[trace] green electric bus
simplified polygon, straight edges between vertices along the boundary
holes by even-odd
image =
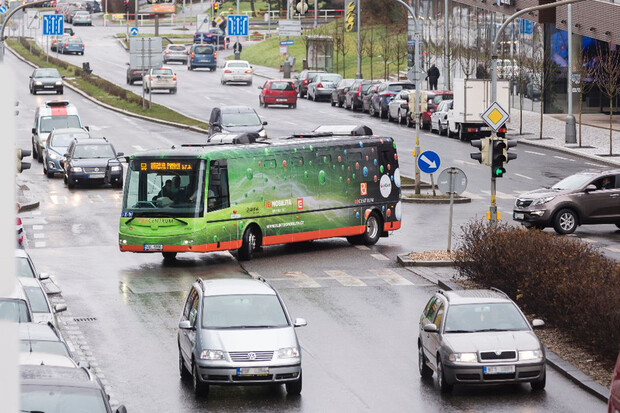
[[[164,259],[173,260],[179,252],[204,252],[237,250],[239,260],[249,260],[258,247],[334,237],[346,237],[353,244],[375,245],[379,238],[401,227],[401,183],[396,146],[392,138],[372,136],[334,136],[329,133],[315,133],[307,136],[294,136],[285,139],[260,141],[246,138],[201,145],[191,145],[139,152],[127,158],[128,164],[119,230],[119,250],[140,253],[163,253]]]

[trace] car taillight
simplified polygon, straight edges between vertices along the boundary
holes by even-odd
[[[177,81],[177,77],[175,76],[174,75],[172,80],[174,81]]]
[[[317,85],[317,88],[323,88],[322,82],[321,84],[320,81]]]
[[[214,52],[214,56],[213,54],[215,60],[216,57],[217,59],[217,52]]]
[[[308,79],[306,79],[302,82],[306,85],[308,84]]]
[[[17,217],[16,220],[17,225],[21,225],[20,226],[22,225],[22,221],[20,217]]]
[[[82,43],[82,47],[86,46],[84,45],[86,44]]]
[[[393,93],[387,92],[383,94],[385,95],[384,96],[388,97],[392,97],[396,95]]]
[[[194,58],[194,52],[191,52],[190,55],[191,58]]]
[[[170,50],[164,50],[163,54],[164,53],[165,54],[169,54],[170,52]]]
[[[244,72],[247,74],[251,74],[252,72],[252,70],[249,70],[249,69]]]
[[[64,46],[67,47],[68,45],[68,43],[65,43]]]
[[[224,73],[228,73],[226,74],[233,73],[229,70],[225,70]]]

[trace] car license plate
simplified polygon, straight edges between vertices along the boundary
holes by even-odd
[[[52,88],[55,86],[51,85],[45,85],[44,88]]]
[[[279,102],[285,102],[288,100],[284,98],[277,98],[276,101]]]
[[[264,367],[260,368],[237,368],[237,375],[240,376],[265,376],[269,374],[269,368],[267,367]]]
[[[514,212],[513,215],[513,219],[518,220],[523,220],[524,218],[524,213],[520,213]]]
[[[491,131],[491,128],[489,127],[482,127],[481,126],[480,131]]]
[[[145,244],[143,245],[144,251],[162,251],[163,249],[163,245],[159,244]]]
[[[509,366],[484,366],[483,369],[483,374],[487,375],[498,374],[510,374],[515,373],[515,368],[514,364]]]
[[[103,173],[99,173],[101,174],[90,174],[89,177],[91,179],[101,179],[105,177],[105,174]]]

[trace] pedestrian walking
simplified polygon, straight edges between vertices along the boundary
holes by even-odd
[[[487,77],[487,75],[486,70],[482,64],[480,64],[477,66],[476,73],[476,79],[486,79]]]
[[[440,77],[440,73],[439,69],[433,63],[427,72],[427,78],[429,82],[429,89],[432,90],[437,90],[438,78]]]

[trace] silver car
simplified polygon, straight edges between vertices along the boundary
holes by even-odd
[[[182,378],[192,377],[195,394],[208,395],[209,385],[220,385],[285,384],[288,394],[299,394],[302,388],[301,350],[294,327],[306,326],[306,320],[299,318],[292,321],[280,296],[268,283],[261,279],[242,278],[197,280],[192,286],[184,304],[179,326],[178,338],[180,374]]]
[[[439,291],[428,302],[420,318],[418,349],[418,361],[420,374],[424,378],[429,378],[435,373],[438,386],[442,393],[451,392],[454,384],[497,384],[529,382],[533,390],[543,390],[546,382],[545,357],[544,349],[532,328],[544,326],[543,320],[534,319],[531,326],[514,302],[498,289],[474,290]]]
[[[74,26],[81,25],[87,25],[91,26],[93,25],[92,21],[92,17],[90,13],[88,11],[78,10],[80,11],[76,11],[72,19],[72,23]]]
[[[167,64],[174,61],[179,62],[186,64],[188,60],[188,51],[186,46],[177,44],[169,44],[163,52],[163,63]]]
[[[308,99],[315,101],[322,99],[325,100],[331,100],[332,92],[336,89],[337,85],[342,79],[341,75],[334,73],[319,73],[312,79],[311,83],[309,83],[307,91]]]
[[[21,285],[24,294],[32,311],[32,321],[34,322],[46,324],[50,321],[58,331],[60,324],[56,314],[67,310],[67,306],[64,304],[56,304],[52,306],[42,285],[36,278],[28,278],[22,277],[18,280]]]
[[[159,68],[151,68],[143,77],[143,88],[147,94],[148,93],[153,90],[168,90],[172,94],[176,94],[177,90],[177,76],[170,67],[161,67]]]
[[[405,123],[409,106],[409,98],[410,90],[404,90],[399,92],[396,97],[391,100],[388,104],[388,111],[387,118],[389,122],[395,121],[401,124]]]
[[[452,109],[452,100],[443,100],[439,105],[436,111],[431,114],[430,126],[431,132],[437,131],[438,135],[443,135],[447,133],[447,115],[449,110]]]

